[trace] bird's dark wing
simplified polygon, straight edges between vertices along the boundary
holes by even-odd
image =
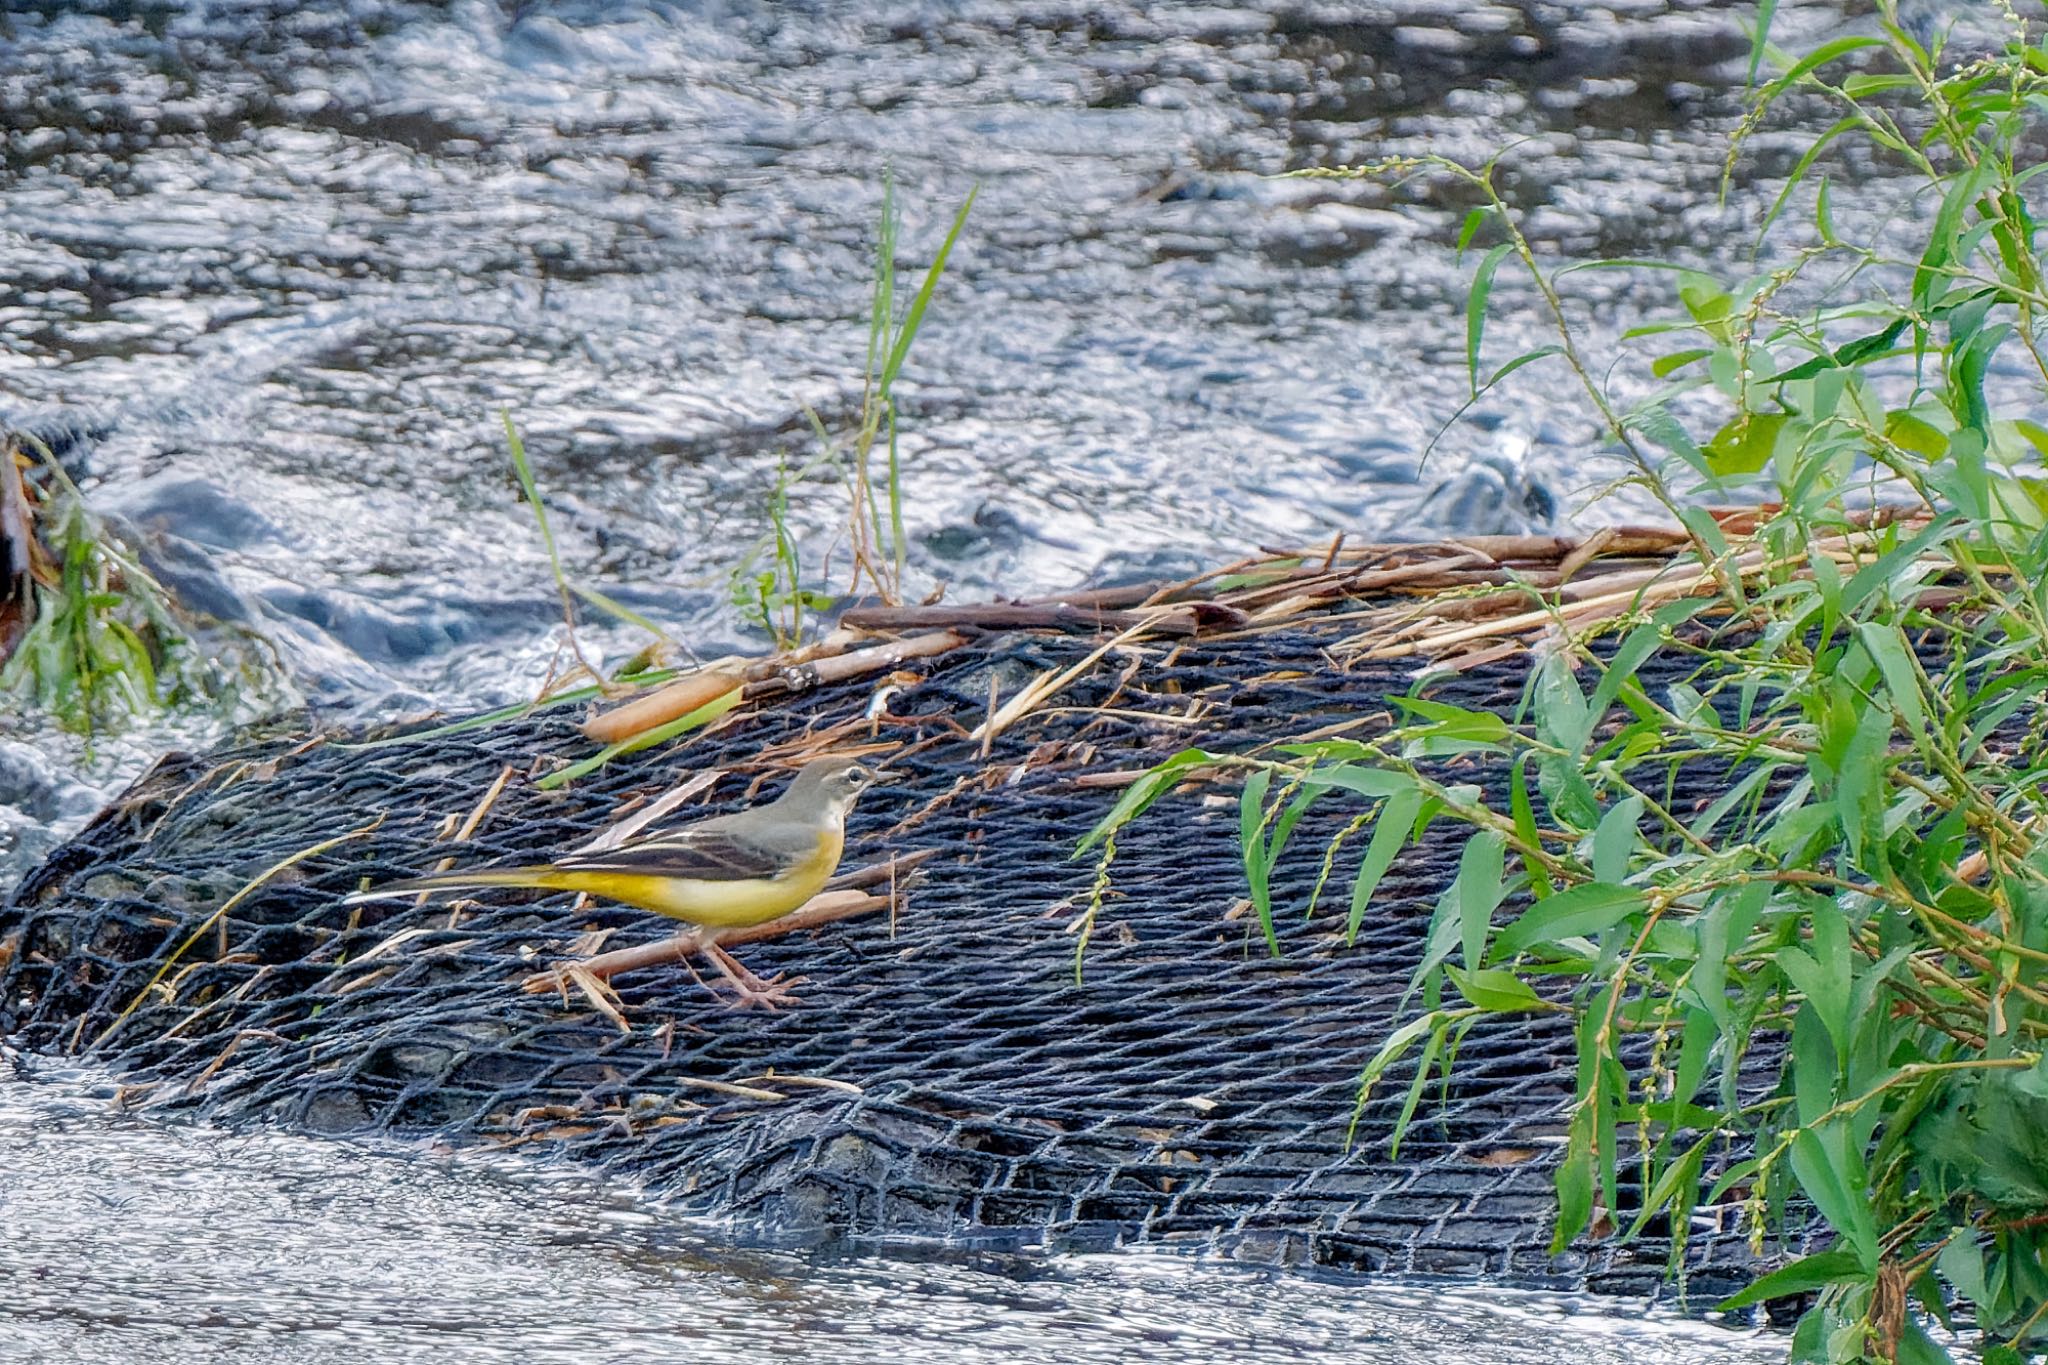
[[[678,829],[651,830],[614,848],[581,852],[560,857],[555,865],[563,870],[681,877],[707,881],[735,881],[772,878],[785,873],[804,858],[805,853],[771,847],[707,823]]]

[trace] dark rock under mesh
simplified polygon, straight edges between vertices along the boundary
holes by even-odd
[[[1175,795],[1127,832],[1078,985],[1073,926],[1095,876],[1094,860],[1070,855],[1116,795],[1079,774],[1142,767],[1190,743],[1232,752],[1382,709],[1410,673],[1332,668],[1327,633],[1296,629],[1217,645],[1149,646],[1142,671],[1117,654],[981,754],[964,732],[1043,669],[1079,660],[1093,643],[1028,635],[994,639],[930,663],[871,726],[907,780],[866,796],[852,823],[845,866],[935,848],[897,925],[877,915],[738,950],[756,972],[807,975],[801,1004],[776,1015],[725,1010],[678,966],[623,977],[630,1036],[578,999],[520,994],[517,985],[593,925],[618,928],[605,947],[655,939],[675,926],[642,912],[519,891],[343,908],[344,892],[431,867],[442,857],[526,859],[583,839],[631,795],[656,793],[698,768],[728,767],[704,813],[744,802],[763,748],[836,728],[865,741],[875,681],[825,689],[682,744],[631,757],[558,794],[513,780],[468,845],[439,841],[508,764],[522,774],[589,750],[565,714],[377,749],[290,740],[167,761],[26,881],[0,917],[0,1029],[22,1048],[91,1057],[134,1083],[132,1104],[320,1132],[503,1146],[632,1178],[685,1211],[731,1218],[743,1234],[779,1238],[916,1235],[1199,1241],[1256,1260],[1645,1291],[1663,1276],[1664,1245],[1591,1243],[1553,1261],[1545,1249],[1575,1052],[1567,1025],[1553,1017],[1484,1025],[1465,1038],[1448,1092],[1434,1085],[1396,1160],[1386,1146],[1410,1070],[1379,1091],[1347,1144],[1359,1070],[1397,1021],[1435,899],[1455,869],[1459,847],[1448,828],[1391,874],[1354,948],[1340,940],[1352,844],[1313,923],[1301,916],[1325,839],[1356,811],[1335,797],[1297,832],[1274,886],[1284,955],[1274,960],[1243,912],[1235,795]],[[164,962],[226,899],[282,858],[383,816],[374,832],[293,866],[232,909],[144,992]],[[1698,1232],[1691,1239],[1696,1292],[1740,1279],[1748,1257],[1736,1234]],[[1469,705],[1513,706],[1522,673],[1506,665],[1443,683],[1435,694]]]

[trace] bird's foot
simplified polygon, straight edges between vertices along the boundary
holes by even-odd
[[[794,993],[794,988],[807,982],[808,978],[799,976],[785,980],[782,975],[766,980],[757,979],[758,986],[740,986],[736,984],[729,1008],[744,1009],[758,1004],[772,1013],[781,1006],[799,1004],[801,998]]]
[[[730,1008],[747,1008],[757,1003],[772,1012],[780,1006],[799,1003],[799,998],[793,992],[795,987],[806,983],[809,979],[801,976],[786,979],[782,973],[773,978],[764,979],[753,973],[715,943],[708,943],[701,950],[703,955],[727,981],[734,993]]]

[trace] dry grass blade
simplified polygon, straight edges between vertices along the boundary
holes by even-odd
[[[780,1093],[748,1085],[693,1077],[675,1077],[674,1083],[736,1097],[771,1103],[785,1103],[789,1097]]]
[[[666,816],[695,796],[712,786],[724,774],[722,769],[710,769],[697,772],[661,796],[647,808],[603,829],[589,841],[573,849],[572,853],[583,854],[604,851],[618,846],[655,821]]]
[[[863,1087],[846,1081],[825,1077],[780,1074],[771,1070],[760,1075],[743,1078],[738,1084],[749,1086],[759,1083],[764,1085],[771,1083],[786,1087],[826,1089],[857,1096],[867,1093]]]
[[[562,970],[561,978],[581,992],[593,1007],[608,1018],[625,1034],[630,1034],[632,1030],[622,1011],[619,998],[606,982],[581,966],[571,966]]]
[[[1047,669],[969,734],[969,739],[986,743],[1087,673],[1104,657],[1113,651],[1130,643],[1145,632],[1152,617],[1134,625],[1105,642],[1065,669]]]
[[[114,1020],[93,1040],[92,1047],[96,1049],[102,1046],[117,1032],[186,951],[217,923],[221,923],[230,911],[276,876],[301,862],[350,841],[367,836],[384,822],[381,814],[376,819],[345,834],[321,841],[295,852],[276,862],[238,890],[204,920],[167,956],[150,979]]]

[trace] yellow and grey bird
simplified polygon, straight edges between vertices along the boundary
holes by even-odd
[[[843,855],[845,819],[861,793],[885,778],[856,759],[827,756],[804,765],[775,800],[736,813],[677,824],[656,823],[606,847],[602,839],[548,863],[455,870],[404,880],[346,898],[345,904],[443,890],[513,887],[583,892],[643,908],[701,927],[700,948],[739,992],[740,1003],[788,998],[751,974],[715,944],[717,931],[762,924],[794,911],[822,890]]]

